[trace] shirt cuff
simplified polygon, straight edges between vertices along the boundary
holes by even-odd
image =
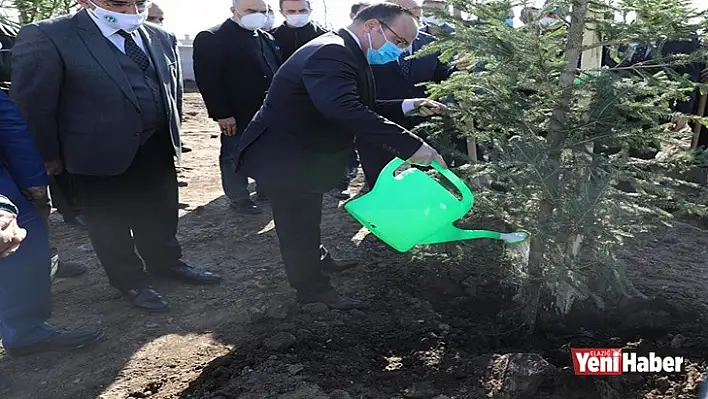
[[[414,110],[416,105],[416,99],[407,99],[402,101],[402,110],[404,115],[405,115]]]

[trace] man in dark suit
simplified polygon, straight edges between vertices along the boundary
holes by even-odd
[[[241,135],[263,102],[273,76],[280,64],[280,56],[276,45],[271,35],[261,30],[267,19],[267,4],[262,0],[235,0],[231,9],[234,16],[220,25],[199,33],[195,38],[193,45],[193,55],[195,79],[211,118],[217,121],[221,130],[221,152],[219,158],[223,190],[230,200],[232,209],[243,213],[260,214],[260,210],[250,198],[248,187],[248,175],[236,173],[235,150]],[[265,199],[261,190],[257,189],[260,199]]]
[[[449,34],[454,34],[455,30],[453,26],[446,22],[440,20],[437,16],[433,14],[433,10],[437,10],[447,12],[447,8],[448,6],[444,0],[423,0],[423,8],[425,16],[422,17],[422,20],[425,25],[421,28],[421,32],[434,36],[438,36],[442,32]]]
[[[298,292],[296,297],[300,303],[323,302],[332,308],[349,309],[366,306],[360,302],[340,295],[332,287],[322,269],[337,269],[320,241],[321,208],[323,195],[337,185],[352,149],[354,136],[360,141],[375,143],[393,154],[414,164],[429,165],[433,160],[445,165],[439,154],[419,138],[381,115],[399,117],[405,113],[428,115],[445,112],[442,104],[422,99],[377,101],[373,75],[369,63],[384,63],[396,57],[416,39],[418,26],[415,17],[397,5],[384,3],[370,6],[359,12],[352,24],[337,34],[329,33],[306,44],[283,65],[275,76],[264,103],[244,133],[240,142],[238,156],[240,170],[253,175],[265,189],[270,199],[282,256],[290,283]]]
[[[440,61],[437,55],[431,55],[421,58],[411,59],[407,58],[428,44],[433,42],[435,38],[421,31],[413,42],[396,61],[381,65],[373,65],[372,69],[376,84],[377,100],[390,100],[404,98],[423,98],[427,96],[425,87],[416,85],[425,82],[433,82],[438,83],[448,78],[455,69],[451,66]],[[357,146],[368,187],[373,187],[381,171],[393,158],[392,154],[371,143],[363,142]],[[423,122],[425,118],[401,116],[390,120],[409,130]],[[414,0],[388,0],[388,2],[396,4],[408,10],[415,16],[420,17],[420,9]]]
[[[145,269],[152,274],[198,284],[217,284],[222,278],[215,274],[196,270],[181,261],[182,249],[176,238],[178,219],[178,191],[174,157],[180,160],[180,132],[182,97],[182,82],[176,37],[151,24],[144,24],[149,3],[142,0],[120,2],[104,0],[79,0],[82,10],[73,15],[26,25],[20,32],[13,50],[13,87],[11,93],[33,133],[48,174],[69,173],[86,218],[92,245],[113,286],[119,289],[134,306],[150,311],[167,311],[170,305],[151,285]]]
[[[0,228],[3,236],[13,229],[20,235],[14,240],[14,245],[0,249],[0,331],[3,347],[9,355],[15,356],[60,349],[73,349],[87,345],[101,337],[99,332],[79,332],[63,333],[46,323],[51,314],[50,251],[47,233],[43,222],[30,202],[44,199],[47,195],[47,175],[30,133],[18,110],[5,93],[0,93],[0,191]],[[24,233],[17,229],[24,229]]]
[[[287,60],[295,51],[310,41],[328,32],[328,31],[311,20],[312,9],[309,0],[280,0],[280,12],[285,18],[285,22],[271,32],[281,50],[283,61]]]

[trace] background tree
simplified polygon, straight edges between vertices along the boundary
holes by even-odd
[[[454,114],[458,130],[476,139],[486,150],[489,160],[470,169],[470,179],[483,176],[495,183],[478,191],[477,211],[531,231],[533,236],[525,266],[515,276],[521,279],[520,297],[525,305],[526,324],[533,330],[539,308],[553,305],[559,312],[567,313],[577,300],[590,300],[600,308],[626,295],[638,295],[614,254],[627,238],[655,227],[674,223],[678,214],[706,213],[705,188],[676,178],[678,173],[703,162],[699,151],[671,151],[682,146],[682,137],[667,130],[675,102],[685,100],[697,85],[678,72],[683,65],[704,60],[704,50],[674,56],[663,51],[666,44],[702,35],[707,16],[694,10],[687,0],[593,0],[557,1],[547,5],[531,23],[516,30],[503,23],[507,10],[514,5],[508,1],[448,0],[454,8],[474,17],[466,20],[440,14],[441,19],[453,19],[458,33],[442,37],[418,56],[440,51],[444,60],[456,57],[468,66],[484,65],[483,72],[457,72],[448,81],[429,87],[432,97],[442,99],[452,96],[455,100]],[[616,58],[612,66],[582,70],[578,68],[581,52],[601,46]],[[638,49],[649,49],[651,57],[635,64],[624,62]],[[583,47],[583,37],[588,28],[594,29],[601,42]],[[553,10],[562,17],[552,27],[540,19]],[[635,22],[613,17],[630,13],[641,16]],[[544,289],[551,293],[552,304],[540,302]],[[662,147],[658,156],[653,148]]]

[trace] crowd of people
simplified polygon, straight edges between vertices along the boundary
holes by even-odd
[[[149,313],[169,311],[169,301],[150,284],[153,278],[175,279],[190,284],[219,284],[221,275],[194,267],[182,261],[182,248],[176,237],[178,221],[178,183],[175,166],[189,149],[181,140],[183,82],[177,38],[160,27],[166,16],[157,5],[145,0],[78,0],[81,10],[71,15],[26,25],[19,32],[13,47],[10,97],[0,92],[0,155],[4,161],[0,171],[0,332],[6,353],[15,356],[60,349],[75,349],[96,342],[103,334],[98,331],[65,332],[46,323],[51,314],[50,287],[53,274],[68,278],[86,272],[83,266],[58,260],[53,271],[48,219],[52,204],[61,209],[66,221],[86,227],[95,252],[110,282],[134,306]],[[439,20],[433,10],[446,8],[443,0],[391,0],[376,4],[358,3],[351,6],[351,25],[334,33],[312,21],[312,6],[308,0],[279,0],[279,9],[286,22],[274,28],[274,10],[263,0],[233,0],[230,14],[223,23],[198,33],[193,42],[193,65],[196,82],[210,117],[219,125],[221,150],[218,159],[223,189],[234,213],[260,214],[262,204],[269,202],[287,275],[300,303],[321,302],[335,309],[365,308],[367,304],[340,294],[330,283],[329,274],[357,266],[354,261],[334,260],[319,240],[323,196],[328,193],[340,199],[350,198],[349,183],[361,165],[368,189],[372,187],[384,166],[396,156],[424,167],[436,162],[446,167],[446,159],[412,130],[428,117],[447,113],[445,105],[427,99],[423,82],[442,82],[464,66],[443,63],[437,55],[409,58],[441,34],[455,34],[453,27]],[[256,181],[256,195],[249,192],[249,177]]]
[[[0,328],[5,353],[15,356],[85,347],[101,339],[102,331],[62,331],[47,323],[51,313],[51,282],[54,276],[75,277],[85,273],[85,266],[62,261],[51,243],[48,219],[52,206],[60,209],[65,221],[86,228],[94,251],[110,282],[132,305],[147,312],[169,312],[169,301],[150,283],[157,278],[175,279],[190,284],[219,284],[221,275],[191,266],[182,260],[182,248],[176,237],[178,221],[178,184],[175,166],[189,150],[181,138],[183,83],[177,38],[160,26],[166,17],[160,7],[147,0],[78,0],[80,10],[70,15],[25,25],[17,34],[11,49],[11,80],[9,96],[0,91],[0,149],[4,163],[0,170]],[[414,0],[397,0],[371,5],[360,3],[352,7],[352,24],[335,33],[311,21],[311,4],[305,0],[280,0],[279,5],[286,22],[272,29],[267,26],[273,14],[264,0],[233,0],[231,15],[222,24],[199,33],[193,42],[195,79],[207,109],[221,131],[220,165],[223,188],[234,212],[252,214],[261,212],[259,201],[270,203],[287,275],[300,303],[322,302],[336,309],[362,308],[367,304],[339,294],[329,283],[328,274],[357,266],[354,261],[334,260],[320,242],[319,226],[323,195],[329,192],[340,198],[349,198],[348,186],[361,161],[370,187],[383,166],[396,155],[422,167],[435,162],[445,165],[444,157],[409,129],[424,118],[446,113],[445,105],[427,99],[417,82],[445,80],[454,69],[432,56],[414,60],[405,58],[435,38],[421,31],[450,28],[434,19],[421,25],[421,7]],[[257,182],[254,202],[248,188],[249,176]],[[440,0],[425,0],[429,8],[444,6]]]

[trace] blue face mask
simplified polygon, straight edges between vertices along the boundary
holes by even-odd
[[[505,21],[509,26],[513,27],[513,18],[509,18],[505,19]]]
[[[396,61],[404,51],[390,41],[388,39],[377,51],[372,48],[371,34],[368,33],[369,44],[370,46],[367,52],[367,59],[370,64],[375,65],[381,65]],[[385,37],[383,28],[381,28],[382,35]]]

